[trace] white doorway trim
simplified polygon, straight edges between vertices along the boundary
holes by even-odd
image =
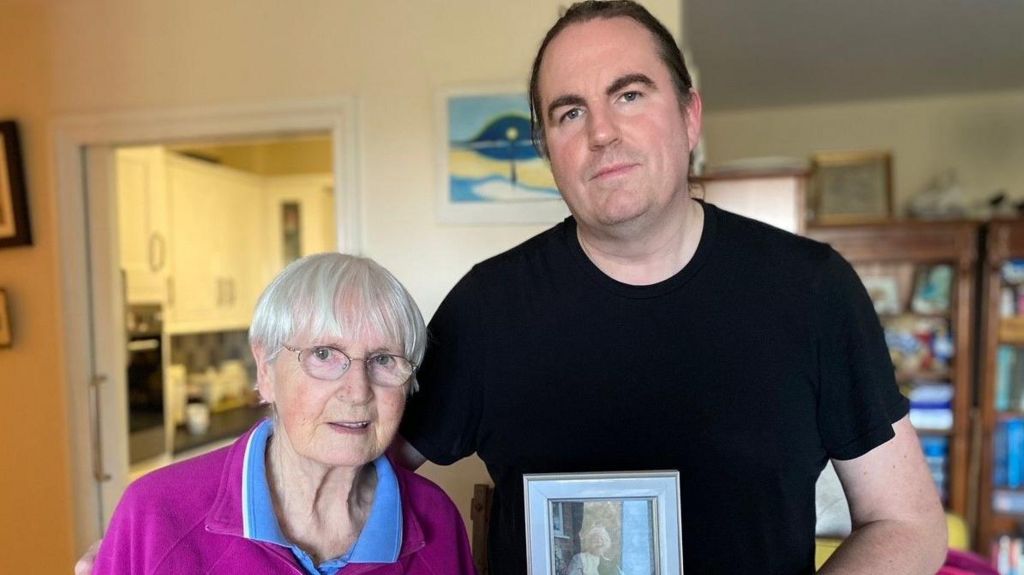
[[[104,114],[62,118],[55,125],[57,213],[58,220],[62,300],[64,312],[64,364],[68,403],[69,452],[71,461],[75,551],[79,554],[100,535],[99,483],[95,474],[105,464],[97,459],[94,439],[99,430],[93,428],[91,382],[115,364],[122,350],[102,341],[93,341],[93,333],[118,333],[124,326],[114,325],[121,314],[107,302],[92,299],[108,294],[92,294],[94,275],[105,292],[110,278],[118,276],[116,230],[97,230],[116,209],[116,198],[111,197],[109,185],[97,190],[88,190],[85,181],[86,149],[131,145],[318,132],[331,134],[339,251],[359,254],[362,250],[362,210],[358,149],[357,102],[352,98],[270,105]]]

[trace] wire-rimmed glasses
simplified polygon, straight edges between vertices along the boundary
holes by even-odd
[[[416,370],[416,366],[406,358],[395,354],[386,353],[376,353],[364,358],[353,358],[337,347],[319,345],[306,348],[283,347],[288,350],[297,354],[297,359],[304,373],[315,379],[326,381],[336,381],[345,375],[354,361],[363,361],[368,379],[372,384],[382,387],[400,387],[408,381]]]

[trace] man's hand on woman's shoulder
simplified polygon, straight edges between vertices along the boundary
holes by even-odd
[[[76,563],[74,567],[74,575],[91,575],[98,552],[102,540],[96,540],[86,551],[83,555]]]

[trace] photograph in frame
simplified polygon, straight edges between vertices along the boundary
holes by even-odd
[[[438,218],[443,223],[556,223],[568,216],[568,210],[556,187],[547,162],[533,146],[528,98],[520,89],[482,89],[446,91],[438,96],[438,123],[443,139],[439,147]]]
[[[27,197],[20,144],[16,122],[3,120],[0,124],[0,248],[31,245],[31,241]]]
[[[811,185],[813,202],[812,212],[815,221],[819,223],[851,223],[886,220],[891,217],[893,210],[892,177],[892,158],[890,152],[878,151],[853,151],[849,152],[824,152],[816,154],[812,157],[813,172]]]
[[[523,475],[526,511],[528,575],[632,574],[655,575],[682,573],[682,555],[678,471],[645,471],[614,473],[532,474]]]
[[[898,278],[894,276],[868,276],[861,279],[868,293],[877,314],[881,316],[901,314],[904,308],[901,299],[901,291]]]

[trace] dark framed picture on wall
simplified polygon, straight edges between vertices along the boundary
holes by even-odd
[[[892,155],[887,151],[852,151],[848,152],[824,152],[815,154],[812,159],[813,169],[811,192],[813,219],[819,223],[855,223],[889,219],[893,211],[892,174]]]
[[[0,121],[0,248],[27,245],[31,244],[26,186],[17,127],[15,121]]]
[[[7,305],[7,298],[5,289],[0,289],[0,348],[11,347],[12,335]]]

